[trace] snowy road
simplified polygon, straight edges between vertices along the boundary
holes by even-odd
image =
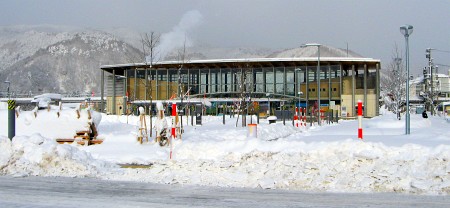
[[[133,207],[450,207],[450,197],[443,196],[404,195],[391,193],[371,194],[325,193],[311,193],[294,191],[226,188],[219,188],[192,186],[164,185],[159,184],[128,182],[106,181],[87,178],[54,178],[34,177],[16,178],[5,176],[0,176],[0,207]]]

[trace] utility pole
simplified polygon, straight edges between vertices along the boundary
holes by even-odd
[[[434,68],[433,63],[433,59],[431,55],[431,50],[434,50],[431,48],[427,48],[426,51],[426,57],[428,60],[428,75],[430,75],[426,77],[430,79],[429,84],[430,82],[430,91],[426,91],[426,94],[428,94],[428,103],[427,108],[429,108],[431,115],[434,115],[434,78],[433,74]],[[428,83],[427,79],[425,79],[427,85]],[[427,86],[426,87],[427,90]]]

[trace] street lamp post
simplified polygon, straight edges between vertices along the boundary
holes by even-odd
[[[306,96],[305,101],[305,116],[307,116],[308,112],[308,99],[307,101],[308,96]],[[303,92],[299,90],[301,89],[300,84],[301,86],[299,79],[298,80],[298,87],[299,91],[297,92],[300,94],[300,92],[302,96],[303,94]],[[295,71],[301,71],[301,69],[295,69]],[[300,102],[300,96],[299,94],[299,104]],[[306,89],[306,93],[308,89],[304,88]],[[303,46],[301,47],[305,47],[307,46]],[[298,74],[297,77],[298,79]]]
[[[10,81],[5,81],[3,82],[8,84],[7,90],[7,95],[9,100],[10,98]]]
[[[305,44],[301,47],[316,46],[317,46],[318,52],[318,63],[316,72],[317,74],[317,81],[318,97],[317,101],[318,105],[318,123],[319,127],[321,125],[320,110],[321,91],[320,80],[320,48],[321,44],[315,43],[311,43],[309,44]]]
[[[301,97],[303,94],[303,92],[301,91],[298,92],[299,97],[298,102],[299,100],[298,108],[302,107],[301,106],[300,103],[301,105]]]
[[[267,113],[269,117],[270,115],[270,93],[267,93],[266,95],[268,99],[268,112]]]
[[[407,72],[406,87],[406,116],[405,123],[406,121],[405,128],[405,134],[410,134],[410,121],[409,102],[409,42],[408,40],[413,31],[413,26],[409,25],[404,25],[400,27],[400,32],[404,35],[405,39],[406,47],[406,68]]]

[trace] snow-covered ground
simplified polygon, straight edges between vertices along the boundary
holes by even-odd
[[[67,126],[71,126],[77,119],[69,119],[53,124],[36,120],[32,117],[17,120],[16,136],[12,142],[7,138],[7,111],[0,109],[0,175],[26,176],[31,175],[48,176],[93,177],[109,180],[121,180],[176,184],[184,184],[229,187],[243,187],[340,192],[395,192],[421,194],[450,194],[450,122],[443,117],[434,116],[424,119],[419,115],[411,114],[411,135],[404,135],[404,120],[396,120],[395,115],[385,111],[381,116],[370,119],[363,119],[364,140],[357,139],[358,121],[341,121],[337,124],[299,128],[293,127],[289,121],[269,125],[267,120],[262,119],[257,127],[257,138],[248,136],[248,127],[241,127],[241,123],[236,127],[236,118],[226,117],[226,124],[222,125],[222,117],[205,116],[202,126],[193,126],[184,119],[185,132],[182,136],[182,141],[176,139],[173,143],[173,160],[169,159],[170,149],[152,142],[139,144],[136,139],[139,117],[133,116],[118,116],[102,114],[98,138],[104,138],[103,144],[90,146],[70,145],[58,145],[49,133]],[[120,168],[119,164],[152,165],[146,168]],[[50,111],[51,121],[58,121]],[[39,124],[40,128],[27,128]],[[44,117],[45,113],[38,112],[40,117]]]

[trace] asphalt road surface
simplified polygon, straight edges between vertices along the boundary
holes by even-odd
[[[193,186],[172,185],[132,182],[110,181],[88,178],[66,178],[22,177],[18,178],[6,176],[0,176],[0,207],[131,207],[163,207],[167,208],[180,207],[281,207],[450,207],[450,196],[433,196],[411,195],[388,193],[365,194],[343,193],[319,193],[295,191],[233,188],[224,188]]]

